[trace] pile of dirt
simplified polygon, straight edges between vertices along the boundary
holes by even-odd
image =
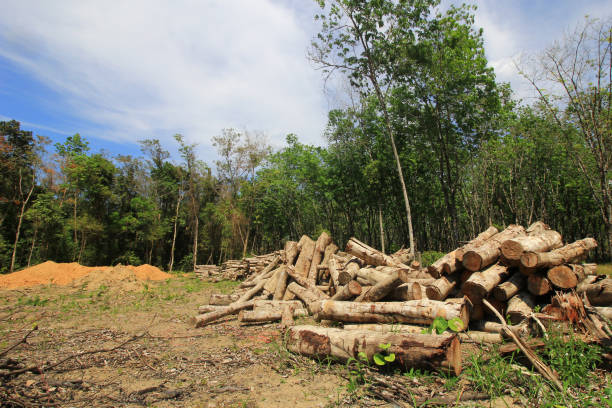
[[[113,267],[104,266],[100,267],[89,267],[74,263],[59,263],[48,261],[38,265],[7,275],[0,276],[0,288],[9,289],[47,284],[80,286],[90,289],[96,289],[103,285],[109,286],[121,282],[121,286],[125,286],[125,290],[134,290],[142,288],[142,281],[159,281],[173,277],[158,268],[147,264],[136,267],[130,265],[126,266],[120,265]]]

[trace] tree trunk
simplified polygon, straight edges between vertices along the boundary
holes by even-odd
[[[296,259],[298,255],[299,251],[298,243],[294,241],[287,241],[285,245],[284,252],[285,250],[285,263],[288,265],[294,265]]]
[[[591,304],[598,306],[608,306],[612,305],[612,278],[607,278],[598,282],[587,285],[583,290]]]
[[[312,305],[324,298],[323,298],[316,292],[309,288],[304,287],[295,282],[291,282],[287,287],[287,291],[291,292],[305,303],[308,308],[312,311]]]
[[[36,238],[38,229],[35,226],[34,228],[34,232],[33,236],[32,243],[29,254],[28,259],[27,266],[29,269],[31,262],[31,260],[33,252],[35,245]]]
[[[239,311],[252,308],[254,304],[254,299],[249,301],[240,303],[234,303],[229,305],[227,309],[217,311],[208,313],[191,318],[190,322],[197,328],[201,327],[207,324],[217,320],[223,317],[238,313]]]
[[[307,236],[303,235],[298,244],[300,248],[300,253],[295,265],[295,270],[297,274],[306,278],[308,277],[310,267],[313,257],[315,249],[315,242]]]
[[[310,266],[309,271],[307,275],[309,280],[314,284],[316,284],[318,271],[317,268],[322,261],[325,249],[331,242],[331,238],[326,232],[322,232],[316,241]]]
[[[392,257],[381,252],[359,241],[353,237],[347,243],[346,248],[346,252],[363,260],[366,264],[378,266],[387,266],[406,267],[408,266],[396,262]]]
[[[450,264],[455,265],[456,263],[456,255],[455,257],[456,250],[445,255],[436,261],[431,265],[427,267],[427,270],[432,277],[437,278],[441,277],[444,271],[444,267],[447,263],[448,265],[449,272],[452,269]],[[456,271],[456,268],[452,271]]]
[[[195,220],[194,236],[193,247],[193,269],[195,272],[196,264],[197,266],[198,245],[199,218],[197,214],[196,213]]]
[[[403,334],[407,333],[416,334],[422,334],[423,328],[422,326],[407,325],[399,324],[348,324],[343,327],[344,330],[355,331],[361,331],[366,330],[381,333],[388,333]],[[493,333],[489,332],[469,330],[471,331],[464,332],[457,334],[462,342],[469,341],[482,343],[499,344],[503,342],[503,337],[497,332]]]
[[[361,331],[311,326],[295,326],[289,329],[287,347],[290,351],[300,354],[313,357],[323,357],[330,356],[346,361],[351,358],[359,359],[360,353],[364,353],[370,362],[375,354],[381,352],[380,344],[391,344],[387,352],[395,355],[395,359],[404,369],[413,368],[421,368],[431,370],[445,369],[458,376],[461,371],[461,346],[456,334],[441,334],[443,335],[381,333],[365,330]]]
[[[510,225],[503,231],[488,239],[487,241],[477,248],[467,251],[463,257],[463,266],[470,271],[478,271],[496,262],[500,254],[500,245],[507,240],[520,236],[525,235],[525,231],[523,227],[518,225]]]
[[[307,278],[300,275],[291,267],[287,267],[287,272],[289,276],[295,280],[295,282],[301,286],[310,290],[317,295],[318,298],[322,298],[325,299],[330,297],[325,294],[319,289],[318,289],[316,285],[311,283]],[[293,292],[294,293],[297,295],[297,293]]]
[[[283,299],[286,290],[287,284],[288,275],[286,267],[283,267],[278,276],[274,293],[273,298],[275,300],[279,300]]]
[[[443,276],[432,283],[426,289],[427,298],[440,301],[446,299],[459,280],[459,274],[454,274],[456,275]]]
[[[542,273],[532,273],[527,279],[527,288],[529,292],[536,296],[542,296],[552,291],[552,286],[550,280]]]
[[[403,283],[392,290],[388,297],[389,298],[396,301],[405,301],[427,299],[428,297],[425,292],[425,288],[424,284],[415,281],[413,282]]]
[[[498,284],[507,278],[510,274],[508,267],[500,264],[496,264],[481,272],[477,272],[471,275],[469,279],[464,283],[462,289],[463,293],[469,297],[472,302],[476,304],[481,302]]]
[[[282,309],[262,309],[258,310],[243,310],[239,312],[238,319],[239,323],[260,323],[269,322],[280,321],[282,317]],[[308,316],[307,310],[303,308],[295,309],[294,308],[292,317],[299,317]]]
[[[338,281],[340,285],[344,285],[356,278],[358,272],[361,268],[363,262],[358,258],[354,257],[344,264],[344,271],[339,271],[338,277]]]
[[[297,300],[288,301],[278,300],[270,300],[258,299],[254,301],[253,310],[264,309],[274,309],[281,310],[282,306],[288,305],[293,306],[296,310],[304,307],[301,301]]]
[[[399,277],[399,274],[396,272],[389,275],[383,279],[379,281],[373,286],[368,290],[363,293],[355,299],[355,302],[375,302],[382,299],[394,289],[402,283],[402,281]]]
[[[353,302],[326,300],[315,303],[311,310],[313,314],[317,313],[320,319],[345,322],[364,323],[398,323],[431,324],[435,317],[443,317],[448,320],[458,316],[466,327],[469,320],[469,312],[465,303],[450,303],[424,299],[402,302]]]
[[[535,306],[535,300],[531,294],[525,291],[521,291],[516,295],[509,300],[506,312],[510,319],[510,320],[514,326],[519,323],[527,317],[531,315]]]
[[[525,252],[520,259],[521,263],[524,267],[533,269],[540,268],[548,268],[566,263],[576,262],[586,256],[589,251],[597,247],[597,242],[592,238],[584,238],[586,239],[579,240],[549,252],[538,253],[536,252]]]
[[[380,202],[378,206],[379,212],[379,228],[380,232],[381,252],[385,254],[385,243],[384,232],[383,223],[382,210],[382,206]]]
[[[541,221],[537,221],[530,225],[526,230],[527,235],[538,235],[550,230],[550,228],[548,225]]]
[[[173,234],[170,257],[169,268],[169,272],[172,272],[173,268],[174,258],[174,254],[176,241],[177,231],[178,218],[179,214],[180,204],[182,200],[182,196],[181,195],[179,191],[177,202],[174,221]]]
[[[497,301],[507,301],[525,287],[526,281],[525,276],[519,273],[514,273],[507,281],[499,285],[493,289],[492,294]]]
[[[595,268],[576,264],[570,264],[566,265],[560,265],[550,268],[547,273],[548,278],[554,286],[563,289],[571,289],[576,287],[578,283],[584,280],[587,275],[591,275],[595,273]]]
[[[332,242],[330,242],[330,244],[326,246],[323,259],[321,262],[322,267],[323,266],[329,266],[329,262],[334,254],[339,250],[338,246]]]
[[[563,244],[561,235],[557,231],[547,230],[537,234],[533,234],[525,236],[522,236],[508,240],[502,243],[501,248],[502,255],[507,259],[513,261],[519,261],[523,253],[528,251],[535,252],[544,252],[561,247]]]
[[[490,226],[488,229],[481,233],[475,238],[462,247],[455,251],[456,260],[460,263],[462,263],[464,254],[469,251],[475,249],[479,247],[496,234],[500,232],[495,226]]]
[[[375,285],[379,282],[389,277],[390,273],[384,272],[373,268],[360,268],[357,273],[356,276],[367,281],[369,285]],[[391,272],[391,273],[396,272],[397,275],[397,270]]]
[[[26,206],[31,196],[35,186],[35,177],[33,174],[32,181],[32,185],[25,200],[22,199],[22,203],[19,217],[14,245],[12,253],[11,262],[9,273],[12,273],[14,270],[17,248],[20,235],[20,231],[23,219]],[[19,185],[20,192],[23,199],[22,188],[22,176],[20,170]]]
[[[237,301],[240,297],[239,295],[235,294],[211,294],[208,304],[211,305],[228,305]]]
[[[339,288],[341,286],[339,280],[339,273],[340,265],[338,261],[335,257],[332,256],[329,260],[328,266],[330,275],[330,280],[333,285],[335,288]]]
[[[344,300],[348,300],[360,295],[362,292],[362,286],[358,282],[353,280],[354,281],[349,281],[346,285],[338,287],[335,295],[331,297],[332,300],[336,300],[340,301]]]

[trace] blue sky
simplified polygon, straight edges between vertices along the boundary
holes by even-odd
[[[282,147],[287,133],[296,133],[303,143],[322,144],[327,111],[338,103],[324,88],[321,76],[306,59],[306,50],[318,27],[312,18],[318,7],[310,0],[229,0],[183,1],[142,0],[101,2],[77,0],[3,0],[3,11],[0,15],[0,120],[11,118],[19,120],[25,128],[61,141],[68,135],[78,132],[89,140],[93,151],[104,149],[114,154],[139,154],[137,140],[158,137],[169,150],[175,151],[172,134],[182,133],[190,143],[198,143],[199,156],[211,165],[216,155],[209,140],[227,127],[265,132],[274,148]],[[487,55],[500,80],[510,82],[518,95],[528,100],[532,93],[528,86],[516,73],[513,61],[520,59],[521,53],[533,53],[561,38],[564,31],[576,25],[587,14],[593,17],[612,16],[612,1],[483,0],[477,2],[476,25],[483,27]]]

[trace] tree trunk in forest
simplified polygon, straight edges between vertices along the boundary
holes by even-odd
[[[381,248],[381,252],[385,253],[385,243],[384,232],[383,223],[382,210],[382,206],[380,202],[378,206],[379,212],[379,226],[380,234]]]
[[[546,252],[561,247],[563,244],[561,234],[553,230],[547,230],[537,234],[533,234],[525,236],[522,236],[508,240],[502,243],[501,248],[502,255],[507,259],[514,261],[519,261],[523,253],[528,251],[533,252]]]
[[[323,357],[330,356],[346,361],[350,358],[358,359],[360,353],[364,353],[370,362],[375,354],[380,352],[380,344],[391,344],[388,353],[394,353],[397,362],[405,369],[412,368],[421,368],[431,370],[445,369],[456,375],[461,373],[461,347],[457,335],[446,333],[441,335],[381,333],[365,330],[349,330],[312,326],[295,326],[289,329],[287,347],[290,351],[300,354],[313,357]]]
[[[497,301],[507,301],[525,287],[526,281],[525,276],[519,273],[515,273],[505,282],[499,285],[493,289],[492,294]]]
[[[500,231],[494,226],[490,226],[489,228],[481,233],[475,238],[462,247],[455,251],[456,260],[460,263],[462,263],[464,254],[469,251],[479,247],[483,244],[490,238]]]
[[[401,302],[352,302],[328,300],[323,300],[312,305],[311,312],[318,315],[320,319],[345,322],[364,323],[398,323],[431,324],[436,317],[443,317],[448,320],[459,316],[466,328],[469,321],[469,313],[466,303],[450,303],[424,299]]]
[[[470,271],[478,271],[494,263],[500,255],[500,245],[507,240],[520,236],[525,235],[525,231],[523,227],[519,225],[509,225],[505,230],[491,237],[480,246],[466,252],[463,256],[463,266]]]
[[[173,269],[174,259],[174,254],[176,242],[177,230],[178,218],[179,214],[180,204],[182,200],[182,196],[179,191],[177,199],[176,211],[175,212],[173,231],[173,237],[171,247],[169,267],[169,272],[171,273]]]
[[[37,233],[38,227],[37,229],[35,225],[33,236],[32,243],[29,254],[28,259],[27,266],[29,269],[31,262],[31,260],[35,244]]]
[[[75,191],[74,194],[74,200],[73,215],[74,237],[74,243],[75,247],[74,248],[73,259],[76,259],[78,245],[77,224],[77,197],[78,199],[77,191]]]
[[[462,290],[465,295],[475,304],[479,303],[501,282],[507,278],[510,274],[508,267],[500,264],[496,264],[481,272],[475,272],[470,277],[463,285]]]
[[[197,263],[198,247],[199,222],[199,218],[197,214],[196,213],[195,220],[195,229],[194,233],[193,250],[193,271],[195,271]]]
[[[9,273],[12,273],[14,270],[17,248],[20,235],[20,231],[25,211],[25,207],[29,201],[35,186],[35,175],[32,176],[32,185],[24,201],[23,199],[22,182],[22,174],[20,169],[19,176],[19,188],[22,201],[18,222],[15,240],[13,248]]]
[[[576,262],[586,256],[589,251],[597,247],[597,242],[592,238],[586,238],[559,248],[552,251],[539,253],[535,252],[525,252],[521,257],[521,263],[524,267],[533,269],[538,268],[548,268],[566,263]]]

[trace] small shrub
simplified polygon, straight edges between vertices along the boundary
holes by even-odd
[[[422,265],[426,267],[427,266],[429,266],[439,259],[445,255],[446,254],[441,252],[435,251],[427,251],[423,252],[421,257]]]

